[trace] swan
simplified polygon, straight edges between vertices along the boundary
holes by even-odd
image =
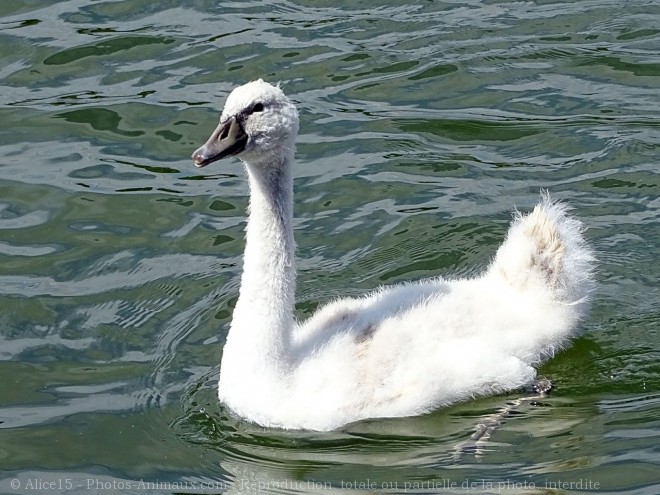
[[[222,158],[235,155],[243,161],[250,189],[249,213],[240,290],[221,359],[218,397],[234,414],[264,427],[325,431],[362,419],[419,415],[458,401],[517,389],[535,382],[535,367],[568,343],[588,313],[594,258],[583,236],[583,223],[569,215],[567,206],[542,193],[539,204],[527,215],[516,213],[502,245],[484,274],[466,279],[434,278],[377,289],[363,297],[338,299],[325,305],[303,323],[294,318],[296,278],[293,226],[293,159],[299,123],[297,109],[281,89],[260,79],[235,88],[228,96],[219,123],[205,144],[191,155],[196,167],[203,167]]]

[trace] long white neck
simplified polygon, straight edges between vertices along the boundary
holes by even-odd
[[[294,323],[293,310],[295,299],[295,246],[292,223],[293,213],[293,187],[292,170],[293,152],[292,148],[261,163],[245,163],[249,179],[250,201],[243,269],[240,292],[223,355],[221,375],[228,379],[237,373],[259,376],[283,375],[290,365],[291,336]]]

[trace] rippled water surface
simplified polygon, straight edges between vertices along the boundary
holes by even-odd
[[[302,0],[295,2],[2,0],[0,12],[0,493],[156,493],[227,492],[328,493],[331,487],[347,493],[576,493],[586,491],[654,495],[660,492],[660,296],[660,5],[655,1],[481,2],[349,3]],[[333,433],[290,433],[259,428],[232,418],[215,400],[220,357],[237,292],[245,223],[246,185],[239,161],[224,161],[197,172],[188,157],[214,126],[225,97],[233,86],[258,77],[280,82],[302,111],[295,177],[299,267],[298,312],[301,318],[327,299],[390,283],[436,275],[470,275],[485,267],[505,233],[512,207],[530,208],[542,187],[571,204],[588,227],[588,238],[599,255],[598,290],[584,336],[540,369],[556,386],[548,397],[532,400],[522,392],[465,403],[418,418],[362,422]]]

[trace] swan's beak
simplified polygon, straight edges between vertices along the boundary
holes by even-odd
[[[235,116],[233,116],[219,124],[205,144],[193,153],[192,158],[196,166],[200,168],[225,157],[237,154],[244,150],[248,137],[243,128]]]

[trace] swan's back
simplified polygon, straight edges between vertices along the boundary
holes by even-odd
[[[297,385],[293,387],[303,396],[314,386],[320,386],[329,397],[334,386],[335,411],[319,419],[319,429],[331,428],[350,420],[379,416],[395,417],[421,414],[441,406],[478,396],[516,389],[532,382],[537,374],[534,367],[563,348],[578,331],[580,322],[588,314],[594,259],[582,236],[582,224],[567,214],[567,208],[545,196],[530,215],[517,214],[506,238],[488,271],[480,277],[464,280],[433,279],[381,289],[363,298],[337,300],[325,306],[298,328],[295,351],[300,365],[296,373]],[[323,413],[306,410],[300,413],[301,424]]]

